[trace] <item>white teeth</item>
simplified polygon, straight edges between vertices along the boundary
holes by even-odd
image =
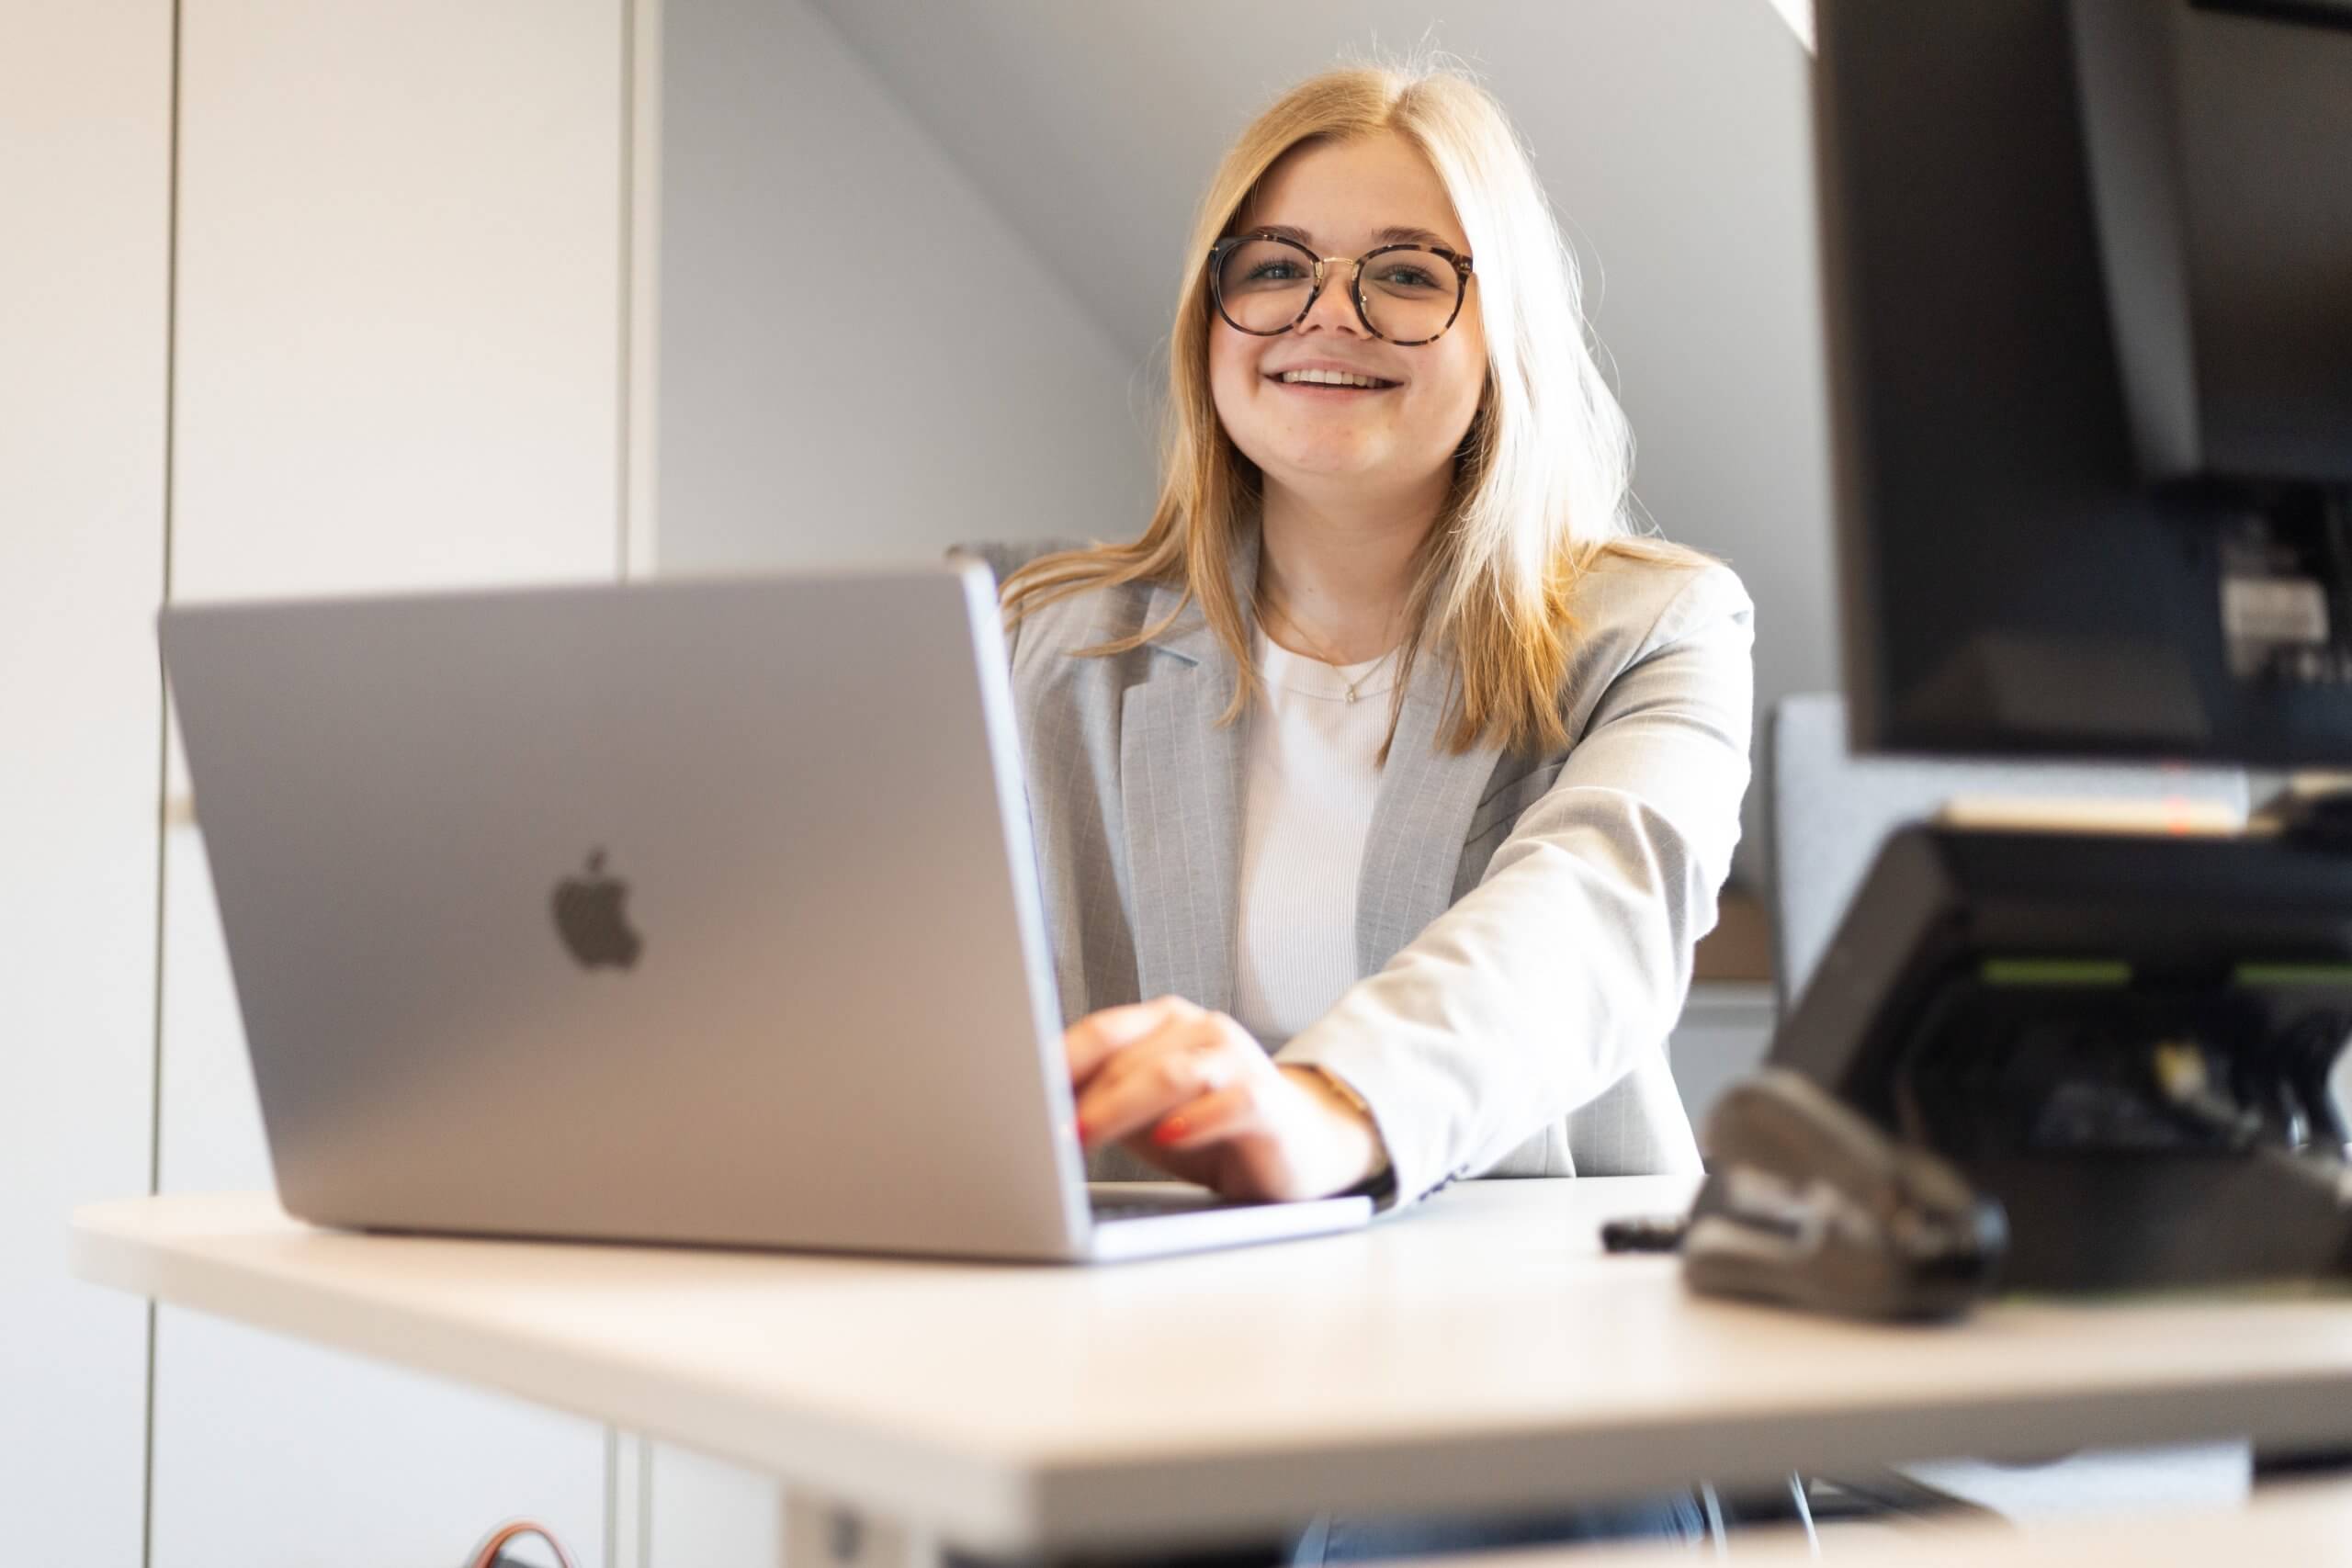
[[[1285,384],[1304,383],[1356,387],[1368,389],[1385,384],[1370,378],[1343,372],[1317,369],[1288,371],[1282,373],[1280,379]]]

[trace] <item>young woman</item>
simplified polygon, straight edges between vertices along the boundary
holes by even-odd
[[[1013,677],[1080,1126],[1098,1179],[1179,1176],[1239,1197],[1298,1198],[1361,1189],[1401,1204],[1463,1177],[1691,1170],[1698,1156],[1663,1050],[1736,841],[1750,732],[1750,604],[1728,569],[1637,533],[1628,515],[1629,432],[1586,344],[1574,267],[1525,153],[1496,101],[1464,76],[1351,67],[1309,79],[1263,112],[1222,161],[1197,217],[1170,342],[1170,431],[1158,509],[1140,539],[1040,557],[1005,583]]]

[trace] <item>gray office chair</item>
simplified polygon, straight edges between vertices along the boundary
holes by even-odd
[[[968,555],[982,560],[989,567],[1000,584],[1022,566],[1039,556],[1062,550],[1085,547],[1094,541],[1073,537],[1065,536],[1032,540],[1012,541],[975,541],[957,544],[949,547],[948,555]]]
[[[1932,815],[1952,797],[2152,799],[2174,797],[2223,803],[2244,813],[2249,801],[2249,779],[2236,770],[1853,757],[1849,750],[1844,703],[1836,694],[1784,698],[1768,717],[1761,761],[1768,886],[1779,1010],[1784,1019],[1824,953],[1882,844],[1900,825]],[[2251,1485],[2251,1452],[2245,1443],[2223,1443],[2155,1450],[2084,1452],[2052,1461],[2018,1465],[1966,1461],[1905,1466],[1900,1473],[1929,1489],[2015,1519],[2155,1504],[2228,1506],[2244,1502]]]

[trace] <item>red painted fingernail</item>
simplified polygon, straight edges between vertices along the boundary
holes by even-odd
[[[1187,1125],[1182,1116],[1171,1116],[1165,1119],[1155,1130],[1152,1135],[1154,1143],[1163,1145],[1172,1144],[1182,1138],[1188,1131]]]
[[[1082,1147],[1091,1146],[1093,1140],[1091,1129],[1082,1119],[1077,1119],[1074,1123],[1077,1137]]]

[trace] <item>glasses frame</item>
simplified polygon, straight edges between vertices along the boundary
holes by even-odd
[[[1260,231],[1224,237],[1215,243],[1207,256],[1207,275],[1212,299],[1219,316],[1235,330],[1249,335],[1272,337],[1292,332],[1311,312],[1338,264],[1352,262],[1348,295],[1363,327],[1376,339],[1400,346],[1417,346],[1436,341],[1455,322],[1464,301],[1473,269],[1473,258],[1441,245],[1403,242],[1377,247],[1356,257],[1317,257],[1309,247],[1287,237]],[[1417,251],[1440,256],[1452,265],[1456,284],[1456,297],[1452,312],[1437,332],[1420,340],[1397,340],[1384,334],[1373,322],[1361,288],[1365,264],[1381,255],[1401,251]],[[1304,305],[1291,321],[1272,331],[1258,331],[1240,325],[1226,308],[1221,287],[1222,265],[1227,256],[1241,244],[1261,242],[1284,245],[1308,259],[1313,267],[1311,287]]]

